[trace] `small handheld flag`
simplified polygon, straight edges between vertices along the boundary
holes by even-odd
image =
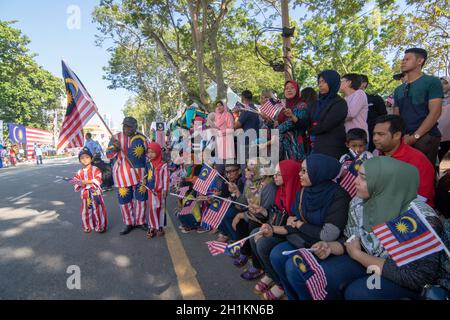
[[[214,182],[216,177],[217,177],[218,173],[216,170],[204,164],[196,181],[193,187],[194,190],[200,192],[201,194],[206,195],[209,189],[210,189]]]
[[[203,223],[209,226],[213,229],[219,228],[218,227],[222,221],[231,204],[231,202],[230,202],[215,198],[209,207],[204,216],[202,223]]]
[[[194,199],[190,200],[187,200],[184,204],[184,205],[182,209],[179,213],[180,216],[187,215],[191,214],[196,204],[196,200]]]
[[[210,242],[206,242],[206,243],[211,254],[214,256],[221,254],[224,254],[227,247],[227,243],[223,242],[215,241],[208,241]]]
[[[282,106],[281,102],[273,100],[274,99],[268,99],[266,103],[265,103],[259,108],[260,112],[266,115],[270,118],[274,119],[279,111],[280,111]]]
[[[298,268],[306,282],[307,287],[309,292],[311,296],[314,300],[324,300],[327,295],[326,287],[327,283],[326,277],[323,269],[317,261],[311,252],[303,248],[298,250],[298,254],[293,255],[292,258],[294,265]]]
[[[424,218],[420,217],[413,209],[409,209],[408,211],[389,221],[374,227],[373,231],[375,235],[380,241],[391,257],[399,267],[439,251],[447,249],[444,244]]]
[[[78,179],[74,178],[69,178],[65,177],[64,179],[63,177],[63,180],[68,182],[70,183],[74,186],[82,186],[82,182]]]

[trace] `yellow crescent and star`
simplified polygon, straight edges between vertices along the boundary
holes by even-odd
[[[204,178],[208,173],[208,170],[206,169],[204,169],[201,173],[201,174]]]
[[[403,217],[402,217],[396,225],[396,229],[401,233],[407,233],[409,232],[414,233],[417,229],[418,226],[416,221],[411,217],[407,216]],[[409,222],[411,224],[412,228],[412,230],[409,230],[408,224],[402,221],[404,221],[404,220]]]
[[[17,126],[13,129],[13,135],[17,142],[21,142],[22,141],[24,137],[23,135],[23,131]],[[19,130],[17,133],[18,128]]]
[[[213,203],[213,207],[216,208],[220,207],[219,206],[219,201],[214,201]]]
[[[294,255],[293,258],[292,258],[295,265],[298,266],[298,267],[302,273],[304,273],[308,270],[307,269],[306,265],[303,259],[300,255]]]
[[[66,78],[65,81],[66,84],[71,84],[75,89],[75,98],[78,94],[79,88],[74,80],[70,78]],[[70,104],[72,103],[74,98],[71,93],[71,91],[66,88],[67,98],[67,103]]]

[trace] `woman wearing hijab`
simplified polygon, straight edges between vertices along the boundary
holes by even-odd
[[[236,201],[249,206],[248,210],[237,214],[234,218],[232,224],[233,229],[237,231],[237,238],[240,239],[247,237],[253,230],[260,227],[263,223],[267,222],[267,210],[274,204],[277,188],[273,181],[272,177],[263,174],[261,161],[257,158],[252,158],[247,161],[247,165],[245,171],[246,180],[243,193]],[[264,274],[262,267],[257,258],[252,252],[251,247],[249,242],[245,242],[240,251],[240,256],[234,261],[234,265],[238,267],[244,266],[247,262],[250,255],[253,261],[253,266],[251,266],[240,276],[246,280],[253,280],[260,277]]]
[[[318,153],[325,154],[339,159],[343,154],[347,153],[346,144],[346,133],[344,124],[347,117],[348,109],[346,101],[337,94],[340,88],[340,76],[335,70],[325,70],[318,75],[319,96],[319,100],[308,106],[311,127],[309,131],[311,142],[312,153]]]
[[[308,145],[306,136],[306,132],[308,125],[307,105],[302,100],[300,96],[299,84],[295,80],[290,80],[285,83],[284,90],[284,94],[286,99],[286,103],[285,107],[278,117],[278,128],[280,136],[280,160],[303,160],[308,151]]]
[[[285,251],[289,251],[301,248],[309,248],[318,241],[334,241],[339,238],[347,223],[349,204],[351,199],[347,192],[332,180],[340,173],[340,164],[334,157],[318,154],[311,154],[302,164],[302,169],[300,173],[300,179],[303,190],[297,193],[295,202],[292,209],[296,218],[284,227],[274,227],[270,232],[287,236],[287,241],[278,245],[272,250],[270,255],[271,263],[279,278],[288,297],[292,299],[295,295],[287,280],[285,272],[285,265],[289,257],[281,253]],[[271,301],[280,298],[272,295],[269,290],[266,297]]]
[[[144,183],[147,187],[149,196],[149,213],[147,238],[150,239],[157,235],[162,237],[165,233],[163,227],[166,227],[166,198],[168,193],[170,176],[169,176],[167,164],[162,161],[162,151],[161,146],[157,143],[153,142],[148,144],[147,160],[144,178]]]
[[[440,274],[439,263],[445,253],[441,252],[432,253],[400,267],[393,260],[373,232],[373,227],[392,220],[410,209],[427,220],[436,231],[438,235],[442,233],[442,225],[434,210],[425,203],[417,199],[417,194],[419,175],[416,168],[408,164],[389,157],[376,157],[366,161],[359,169],[359,174],[356,180],[357,196],[351,201],[347,225],[344,231],[344,236],[338,241],[320,241],[312,246],[318,261],[323,269],[327,282],[326,290],[327,294],[326,299],[337,299],[343,297],[347,299],[412,299],[417,298],[425,284],[435,284]],[[293,291],[292,299],[311,299],[303,274],[293,262],[293,258],[286,261],[285,270],[289,284]],[[367,284],[372,282],[373,274],[366,273],[369,266],[379,276],[378,287],[374,289],[369,288]]]
[[[216,139],[216,147],[218,163],[223,165],[219,168],[219,172],[223,173],[223,166],[228,159],[234,159],[234,119],[233,115],[229,112],[228,108],[223,101],[219,101],[216,103],[215,118],[215,125],[218,131]]]
[[[275,169],[274,180],[275,184],[278,188],[275,197],[275,202],[265,215],[268,216],[268,222],[262,225],[261,228],[254,229],[251,233],[253,234],[260,231],[266,232],[271,229],[270,225],[286,225],[286,220],[277,218],[281,216],[295,217],[295,213],[292,212],[291,209],[295,201],[296,194],[300,188],[300,180],[299,175],[301,164],[294,160],[284,160],[279,162]],[[255,286],[255,293],[262,294],[269,290],[276,296],[281,296],[283,293],[280,280],[270,262],[270,251],[279,243],[286,241],[285,236],[276,234],[272,236],[266,236],[258,235],[250,239],[250,244],[253,252],[264,269],[265,275]],[[273,283],[274,285],[270,288]]]

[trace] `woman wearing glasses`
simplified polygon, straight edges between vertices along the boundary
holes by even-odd
[[[271,263],[279,278],[288,297],[292,299],[295,295],[287,280],[285,266],[290,257],[282,254],[283,251],[290,251],[301,248],[309,248],[318,241],[335,241],[340,237],[347,222],[349,205],[351,198],[346,191],[333,181],[340,172],[341,166],[335,158],[319,154],[314,154],[307,157],[303,163],[300,173],[300,180],[302,187],[302,191],[298,192],[292,210],[295,214],[295,218],[283,228],[274,228],[270,232],[286,235],[287,241],[277,245],[271,252],[270,257]],[[274,299],[279,298],[268,293],[268,297]]]
[[[302,165],[299,162],[292,160],[282,160],[275,168],[274,180],[277,190],[275,197],[275,204],[267,212],[268,217],[268,222],[261,227],[252,231],[253,234],[261,230],[266,234],[272,225],[283,227],[288,221],[289,217],[295,217],[291,210],[292,206],[295,201],[295,197],[300,187],[300,182],[299,173]],[[254,253],[264,269],[265,275],[257,284],[255,288],[255,293],[265,295],[267,291],[271,291],[271,294],[280,298],[284,293],[282,289],[280,280],[273,268],[270,262],[270,251],[278,244],[285,241],[285,236],[276,234],[267,236],[258,235],[250,240],[250,244]]]
[[[326,279],[326,299],[392,299],[417,298],[425,284],[435,284],[440,275],[440,259],[447,259],[443,251],[433,253],[399,267],[386,250],[373,232],[374,227],[387,222],[412,209],[416,215],[420,215],[430,223],[438,234],[442,234],[442,224],[433,209],[423,202],[417,199],[417,193],[419,178],[417,168],[389,157],[376,157],[366,161],[359,169],[359,174],[356,180],[357,196],[351,201],[347,225],[344,231],[344,236],[337,241],[322,241],[315,243],[312,247],[319,263],[323,269]],[[285,265],[286,278],[292,290],[288,291],[290,299],[308,300],[312,298],[307,286],[305,277],[300,268],[295,265],[293,259],[288,259]],[[412,232],[417,229],[417,221],[402,218],[409,221],[400,220],[396,225],[399,231],[403,233]],[[372,278],[379,275],[375,288]],[[375,271],[375,275],[368,274],[368,270]]]

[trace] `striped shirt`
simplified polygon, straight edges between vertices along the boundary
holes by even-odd
[[[123,133],[121,132],[113,137],[119,141],[121,150],[119,151],[115,150],[111,143],[108,147],[106,154],[108,159],[115,159],[113,170],[113,175],[114,183],[116,187],[128,187],[133,186],[139,184],[144,176],[145,167],[140,167],[136,165],[132,166],[127,156],[128,150],[130,147],[132,139],[139,135],[143,137],[146,141],[145,146],[145,154],[147,149],[146,147],[149,143],[148,138],[138,133],[132,138],[128,137]]]
[[[98,194],[101,194],[102,174],[100,169],[92,165],[89,169],[80,169],[74,177],[74,179],[82,181],[89,180],[93,182],[93,185],[85,186],[74,185],[75,192],[81,191],[81,198],[86,200],[89,196],[89,190],[94,191]]]

